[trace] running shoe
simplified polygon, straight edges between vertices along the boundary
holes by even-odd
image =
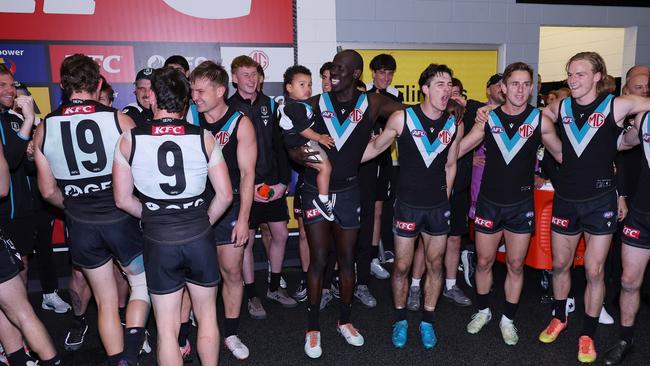
[[[563,330],[565,330],[568,324],[568,319],[563,323],[558,319],[554,317],[550,322],[548,326],[541,332],[539,336],[539,340],[543,343],[550,343],[554,342]]]
[[[226,347],[230,350],[234,357],[239,360],[243,360],[249,357],[249,349],[242,342],[237,335],[231,335],[225,339],[225,343]]]
[[[593,363],[597,359],[597,355],[594,343],[592,338],[588,336],[581,336],[579,339],[579,343],[578,360],[583,363]]]
[[[193,362],[193,358],[191,345],[189,339],[186,339],[185,345],[183,347],[179,347],[183,362],[184,363],[191,363]]]
[[[472,304],[471,300],[467,297],[461,289],[455,285],[451,289],[447,290],[446,287],[443,291],[443,297],[446,301],[451,302],[457,305],[462,307],[469,306]]]
[[[272,291],[268,290],[266,295],[267,299],[277,302],[285,308],[293,308],[297,306],[297,302],[293,298],[289,296],[286,290],[279,287],[276,291]]]
[[[407,302],[407,309],[411,311],[418,311],[420,310],[421,302],[421,287],[419,286],[412,286],[409,288],[409,292]]]
[[[358,347],[363,346],[364,342],[364,338],[358,331],[351,323],[347,323],[342,325],[338,323],[337,328],[338,332],[344,337],[348,344]]]
[[[265,310],[259,298],[257,297],[253,297],[248,300],[248,311],[251,318],[259,320],[266,319],[267,315]]]
[[[395,348],[403,348],[407,341],[407,335],[408,325],[407,320],[402,320],[394,323],[393,325],[392,338],[392,342]]]
[[[305,340],[304,350],[308,357],[313,359],[318,358],[322,355],[321,340],[321,336],[320,331],[310,331],[306,333]]]
[[[517,329],[514,325],[514,322],[511,320],[504,320],[502,319],[499,325],[504,342],[508,345],[513,346],[517,344],[519,339]]]
[[[77,322],[68,332],[64,342],[64,348],[68,351],[75,351],[79,350],[82,346],[84,342],[85,335],[88,329],[88,327],[86,323]]]
[[[432,324],[427,322],[422,321],[419,328],[420,330],[422,344],[425,349],[430,349],[434,348],[437,342],[437,338]]]
[[[292,296],[295,301],[299,302],[303,302],[306,301],[307,297],[307,287],[305,282],[301,280]]]
[[[327,221],[334,221],[333,206],[331,199],[326,202],[323,202],[319,199],[317,198],[312,200],[312,203],[314,206],[321,214]]]
[[[320,305],[320,311],[323,311],[328,304],[333,300],[333,297],[330,290],[324,289],[322,292],[321,300]]]
[[[492,316],[491,312],[488,308],[488,312],[484,312],[480,311],[472,315],[472,320],[468,323],[467,328],[467,332],[471,334],[476,334],[481,331],[482,328],[491,320]]]
[[[357,285],[354,292],[354,296],[365,306],[369,308],[373,308],[377,306],[377,301],[375,297],[371,293],[367,285]]]
[[[632,350],[633,344],[627,342],[623,340],[618,340],[615,345],[608,350],[605,355],[604,360],[605,365],[617,365],[622,363],[625,358]]]
[[[375,258],[371,260],[370,269],[371,274],[377,278],[378,279],[382,280],[390,278],[390,273],[380,264],[379,259]]]
[[[53,311],[60,314],[65,313],[70,310],[71,310],[71,306],[62,299],[60,297],[57,291],[47,294],[43,294],[42,299],[42,309],[47,310]]]

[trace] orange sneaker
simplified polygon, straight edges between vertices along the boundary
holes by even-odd
[[[555,341],[559,335],[568,325],[568,321],[562,323],[558,318],[552,318],[552,319],[548,326],[541,332],[539,336],[539,340],[543,343],[551,343]]]
[[[597,358],[597,354],[594,343],[592,338],[588,336],[580,336],[579,341],[578,360],[583,363],[591,363],[595,362]]]

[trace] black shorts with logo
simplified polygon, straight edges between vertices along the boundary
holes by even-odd
[[[446,201],[435,207],[427,208],[421,208],[410,206],[400,201],[398,196],[395,202],[394,208],[393,227],[393,233],[398,236],[410,238],[417,237],[420,233],[424,233],[434,236],[445,235],[449,233],[451,212],[449,202]]]
[[[376,201],[388,201],[390,194],[391,188],[392,166],[392,162],[391,149],[387,149],[377,157],[378,169],[377,175],[376,194]]]
[[[213,225],[214,228],[215,242],[217,246],[221,245],[234,244],[231,240],[232,235],[232,231],[237,222],[238,217],[240,210],[240,200],[238,196],[234,197],[232,205],[228,208],[221,218]]]
[[[36,225],[36,216],[34,215],[17,218],[10,220],[2,220],[1,226],[6,234],[12,241],[20,255],[24,257],[33,253],[35,245]]]
[[[302,217],[302,206],[301,193],[302,187],[297,185],[296,186],[293,197],[293,215],[294,219],[297,219]]]
[[[496,233],[504,229],[514,233],[525,234],[534,232],[535,226],[535,221],[534,202],[532,198],[514,205],[499,205],[490,201],[479,195],[477,200],[475,217],[474,222],[476,231],[487,234],[491,234]]]
[[[129,263],[143,252],[143,241],[142,232],[139,224],[139,220],[129,215],[119,220],[107,223],[95,223],[83,222],[66,215],[67,242],[69,246],[72,263],[82,268],[91,269],[99,267],[114,258],[123,266],[128,266]]]
[[[612,191],[599,197],[586,201],[577,202],[573,201],[568,201],[556,195],[554,196],[552,214],[551,230],[557,233],[567,235],[573,235],[585,232],[595,235],[602,235],[613,234],[617,229],[617,195],[615,191]]]
[[[469,194],[469,190],[464,190],[458,193],[452,192],[449,201],[450,201],[451,215],[449,236],[461,236],[467,234],[469,231],[468,214],[470,203]]]
[[[629,211],[625,220],[621,237],[623,243],[632,246],[644,249],[650,249],[650,214],[644,214],[632,208]]]
[[[331,192],[330,196],[333,206],[333,212],[335,221],[343,229],[360,229],[360,197],[359,186],[356,185],[345,190],[337,192]],[[301,191],[301,195],[303,222],[305,226],[325,220],[313,203],[312,200],[318,200],[318,193],[316,188],[307,184],[304,184]]]
[[[20,254],[18,252],[11,238],[4,233],[0,231],[0,283],[3,283],[18,275],[18,274],[23,268]]]
[[[283,198],[268,202],[259,202],[255,201],[252,203],[249,228],[252,230],[256,230],[261,223],[274,222],[280,222],[289,220],[286,196],[282,197]]]
[[[184,287],[187,282],[204,287],[212,287],[218,285],[220,277],[214,242],[214,236],[212,227],[194,239],[182,244],[166,244],[150,240],[145,237],[144,262],[148,288],[151,293],[160,295],[174,292]]]

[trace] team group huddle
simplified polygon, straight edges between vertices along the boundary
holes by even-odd
[[[76,331],[68,334],[66,349],[78,350],[88,329],[77,302],[89,303],[91,290],[97,305],[99,334],[110,365],[137,365],[140,351],[150,349],[145,328],[152,306],[157,329],[157,359],[159,365],[181,365],[190,355],[189,327],[191,313],[197,324],[196,350],[203,365],[217,365],[220,343],[216,306],[217,288],[221,280],[225,317],[222,321],[224,343],[237,359],[247,359],[250,351],[237,334],[243,300],[252,318],[266,319],[266,311],[255,289],[252,250],[256,230],[261,226],[270,267],[266,299],[290,308],[307,301],[307,326],[303,351],[312,359],[322,355],[319,313],[335,293],[340,298],[337,330],[351,346],[362,347],[365,339],[350,321],[353,297],[370,307],[377,305],[367,286],[370,271],[378,277],[391,277],[394,307],[392,345],[401,349],[407,344],[407,309],[421,310],[420,341],[425,350],[436,347],[435,308],[440,296],[463,307],[473,304],[455,284],[460,242],[469,207],[467,165],[479,148],[485,153],[480,191],[472,206],[477,258],[475,281],[477,310],[466,326],[468,334],[478,334],[492,319],[492,270],[498,247],[505,241],[507,274],[504,285],[505,295],[499,326],[505,344],[515,346],[520,338],[514,322],[524,281],[523,266],[535,225],[534,182],[540,151],[553,161],[553,185],[555,190],[551,228],[553,260],[553,314],[538,340],[552,344],[567,326],[567,301],[571,285],[570,270],[580,237],[585,235],[585,312],[578,344],[578,361],[589,363],[597,361],[594,337],[605,294],[603,267],[619,220],[623,220],[620,340],[603,356],[606,364],[620,364],[634,345],[634,322],[639,306],[639,290],[650,255],[650,197],[641,191],[650,181],[650,99],[645,95],[612,96],[605,86],[607,71],[603,59],[595,52],[579,52],[566,63],[569,97],[559,98],[540,109],[530,105],[534,69],[517,61],[487,82],[489,101],[486,105],[462,97],[462,85],[447,65],[431,63],[419,76],[421,103],[411,106],[389,84],[396,67],[393,57],[382,53],[370,62],[374,85],[360,84],[364,59],[355,51],[343,50],[321,69],[324,93],[312,97],[312,72],[300,65],[288,67],[284,75],[284,98],[275,99],[262,94],[261,67],[247,55],[233,59],[229,76],[223,65],[207,60],[191,71],[182,56],[172,56],[163,68],[141,70],[135,80],[137,101],[120,112],[111,107],[113,92],[92,59],[79,53],[65,58],[60,69],[65,101],[38,124],[31,96],[17,96],[12,73],[0,64],[0,87],[14,94],[0,100],[3,113],[17,123],[22,155],[34,165],[39,191],[46,202],[63,210],[73,271],[71,292],[87,294],[82,301],[73,296]],[[24,253],[16,253],[10,232],[3,227],[0,255],[0,340],[12,366],[26,364],[37,357],[26,353],[22,344],[27,344],[45,366],[63,364],[45,328],[30,306],[20,275]],[[380,212],[389,190],[385,177],[392,144],[397,147],[399,168],[394,188],[393,227],[395,255],[392,275],[377,260],[375,211]],[[288,211],[286,197],[291,177],[290,159],[300,169],[293,207],[300,224],[301,281],[295,294],[289,297],[281,274],[287,237]],[[619,206],[626,196],[617,191],[615,161],[617,152],[643,144],[638,189],[626,218]],[[0,160],[0,194],[9,194],[12,153],[5,151]],[[120,303],[129,294],[121,325]],[[236,92],[227,98],[231,80]],[[423,299],[420,307],[420,277]]]

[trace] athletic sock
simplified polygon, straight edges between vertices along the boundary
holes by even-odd
[[[179,347],[183,347],[186,345],[186,341],[188,340],[190,330],[191,322],[189,319],[187,322],[185,322],[181,323],[179,332],[178,341]]]
[[[421,278],[417,278],[413,277],[412,276],[411,287],[419,287],[420,285]]]
[[[447,291],[451,290],[456,284],[456,280],[455,278],[453,279],[445,279],[445,286]]]
[[[319,304],[314,305],[310,304],[307,308],[308,316],[308,331],[320,331],[319,313],[320,309],[320,308]]]
[[[35,360],[26,354],[26,353],[23,347],[22,347],[18,350],[10,354],[7,354],[7,358],[10,364],[13,365],[27,365],[27,362],[30,361],[34,362]]]
[[[307,272],[303,271],[301,273],[301,282],[306,283],[307,279]]]
[[[504,316],[510,320],[514,320],[514,318],[518,309],[518,303],[513,303],[507,301],[507,299],[504,303],[504,309],[503,316]]]
[[[588,336],[593,339],[595,334],[598,323],[599,318],[597,317],[592,317],[586,314],[584,316],[583,322],[583,326],[582,331],[580,335],[583,336]]]
[[[622,326],[621,324],[619,331],[621,340],[626,341],[629,345],[633,344],[634,340],[634,325],[630,326]]]
[[[131,327],[125,329],[124,337],[124,341],[123,358],[127,361],[129,365],[137,365],[138,361],[138,356],[145,338],[145,327]]]
[[[346,304],[342,302],[340,302],[339,307],[340,310],[339,323],[341,325],[350,323],[351,312],[352,308],[352,304]]]
[[[124,360],[123,358],[123,354],[121,351],[120,353],[110,356],[108,356],[108,362],[109,366],[120,366],[120,362]]]
[[[45,366],[58,366],[63,365],[63,362],[60,356],[58,355],[56,355],[56,356],[48,360],[42,360],[40,361],[40,365]]]
[[[323,203],[325,203],[329,201],[329,195],[318,194],[318,196],[319,200]]]
[[[257,297],[255,286],[255,283],[249,283],[251,284],[246,283],[244,286],[245,293],[248,300],[252,299],[253,297]]]
[[[274,292],[277,291],[280,286],[281,273],[273,273],[272,271],[271,276],[271,280],[269,286],[269,290],[270,292]]]
[[[476,299],[477,307],[479,311],[482,310],[489,309],[489,293],[487,294],[478,294],[477,292]]]
[[[434,311],[430,311],[426,310],[423,309],[422,318],[422,322],[425,322],[433,325],[434,323]]]
[[[566,307],[567,299],[560,300],[556,299],[554,301],[554,309],[555,313],[554,317],[561,321],[563,323],[567,322],[566,321]]]
[[[226,338],[233,335],[237,335],[238,325],[239,319],[238,317],[236,318],[225,318],[224,325],[224,338]]]
[[[406,308],[396,308],[394,309],[395,317],[395,321],[398,322],[404,320],[406,320],[407,310]]]
[[[379,252],[379,246],[371,246],[371,258],[378,258]]]

